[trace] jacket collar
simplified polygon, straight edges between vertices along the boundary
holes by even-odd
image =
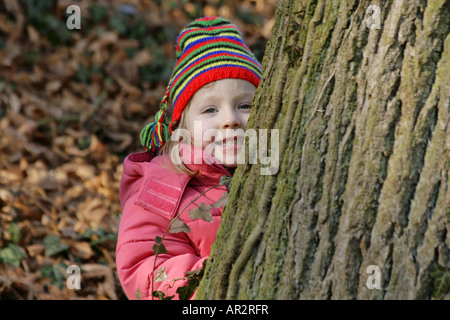
[[[226,175],[231,176],[230,172],[214,157],[207,152],[205,152],[201,147],[197,147],[191,144],[181,143],[180,146],[180,157],[186,167],[192,171],[199,171],[201,177],[213,180],[219,180],[221,176]]]
[[[210,186],[218,184],[221,176],[226,175],[231,176],[230,172],[213,157],[207,155],[201,148],[197,148],[186,144],[180,146],[180,156],[186,167],[193,171],[199,170],[199,175],[192,177],[188,175],[175,172],[170,170],[170,156],[166,155],[154,157],[150,151],[139,153],[130,154],[124,161],[124,171],[121,182],[120,191],[120,200],[123,207],[127,199],[137,192],[138,194],[135,204],[150,210],[156,211],[171,218],[176,213],[182,196],[189,181],[192,185],[203,186]]]

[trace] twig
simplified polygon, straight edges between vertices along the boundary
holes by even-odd
[[[186,205],[172,220],[171,218],[169,225],[165,231],[163,235],[159,244],[157,244],[157,249],[155,253],[155,258],[153,266],[152,274],[151,291],[152,300],[154,300],[153,294],[154,290],[154,283],[156,264],[157,259],[160,251],[160,247],[171,227],[175,221],[184,211],[187,207],[193,203],[203,195],[207,192],[214,188],[218,187],[222,184],[218,184],[209,188],[200,194]]]

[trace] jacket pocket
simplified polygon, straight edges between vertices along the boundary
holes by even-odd
[[[180,197],[182,193],[182,189],[174,186],[169,185],[149,177],[143,185],[140,192],[135,204],[144,208],[151,211],[158,213],[170,219],[174,217],[178,202]]]

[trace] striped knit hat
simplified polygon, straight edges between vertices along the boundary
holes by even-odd
[[[177,39],[176,48],[176,56],[177,60],[159,110],[155,116],[155,121],[146,126],[141,133],[141,143],[146,149],[157,152],[170,137],[174,125],[180,118],[185,107],[194,94],[203,86],[211,82],[228,78],[235,78],[249,81],[257,87],[260,83],[262,68],[252,52],[243,41],[241,34],[237,27],[225,19],[218,17],[205,17],[195,20],[183,29]],[[167,126],[165,114],[167,105],[170,100],[173,106],[172,122]]]

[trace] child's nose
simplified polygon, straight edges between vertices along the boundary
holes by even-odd
[[[241,127],[241,122],[239,118],[235,115],[233,113],[229,115],[228,115],[224,121],[223,124],[223,128],[226,129],[235,129]]]

